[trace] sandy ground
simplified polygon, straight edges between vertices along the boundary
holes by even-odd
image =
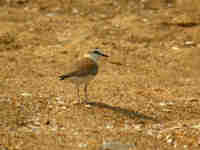
[[[105,150],[184,150],[200,150],[200,144],[200,34],[200,5],[198,0],[179,0],[175,1],[165,0],[146,1],[134,0],[67,0],[6,0],[1,0],[0,5],[0,114],[0,150]],[[101,48],[103,52],[111,57],[99,61],[100,69],[99,74],[89,86],[89,95],[91,104],[88,108],[84,105],[72,105],[77,100],[75,88],[71,83],[59,81],[58,76],[67,71],[70,63],[79,58],[85,53],[96,47]]]

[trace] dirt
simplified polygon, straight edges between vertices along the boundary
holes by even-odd
[[[82,1],[78,0],[50,0],[1,0],[0,5],[0,114],[0,150],[31,150],[35,149],[62,150],[126,150],[131,149],[136,150],[170,150],[174,149],[179,150],[200,150],[200,69],[200,4],[199,0],[188,1],[184,0],[173,1],[169,0],[142,1],[138,0],[103,0],[99,1],[89,0]],[[96,78],[89,86],[89,97],[90,105],[81,104],[77,105],[72,104],[78,100],[75,88],[71,83],[59,81],[57,77],[67,71],[70,64],[95,47],[99,47],[110,58],[99,60],[100,69]]]

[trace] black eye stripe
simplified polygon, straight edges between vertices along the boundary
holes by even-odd
[[[98,51],[94,51],[94,53],[99,54],[99,52]]]

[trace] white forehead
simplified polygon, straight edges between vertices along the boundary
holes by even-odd
[[[98,52],[102,51],[98,48],[93,49],[96,51],[100,51]]]

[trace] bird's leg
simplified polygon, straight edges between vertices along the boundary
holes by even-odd
[[[86,104],[88,100],[87,88],[88,86],[87,82],[84,87],[85,99]]]
[[[81,98],[79,92],[79,85],[76,85],[77,94],[79,103],[81,103]]]

